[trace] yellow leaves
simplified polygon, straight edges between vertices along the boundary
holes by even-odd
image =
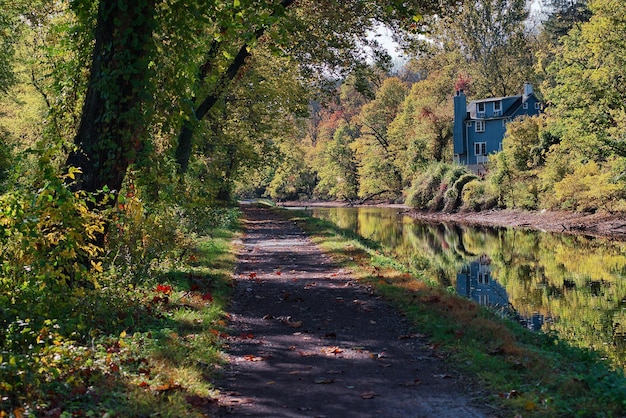
[[[102,273],[103,271],[102,263],[101,261],[95,262],[92,260],[90,260],[91,265],[93,270],[98,271],[96,272]]]
[[[60,177],[64,180],[68,179],[75,180],[75,175],[78,174],[82,174],[82,170],[80,168],[74,167],[69,167],[68,172]]]

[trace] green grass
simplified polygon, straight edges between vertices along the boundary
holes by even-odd
[[[417,331],[427,335],[440,354],[466,375],[473,377],[485,393],[484,402],[506,412],[505,416],[544,417],[620,417],[626,415],[626,379],[623,372],[614,370],[611,365],[596,353],[570,346],[552,336],[530,332],[515,322],[502,318],[492,311],[433,284],[426,272],[412,270],[383,253],[379,245],[368,241],[327,221],[311,218],[304,213],[284,212],[297,221],[323,250],[329,253],[339,265],[350,268],[362,282],[375,288],[378,292],[397,306],[415,326]]]

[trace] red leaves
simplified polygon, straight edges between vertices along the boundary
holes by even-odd
[[[173,286],[167,285],[158,284],[155,290],[158,293],[162,293],[166,295],[170,295],[172,292],[172,287]]]
[[[202,300],[210,302],[213,302],[213,297],[211,293],[209,292],[208,292],[203,295],[202,296]]]

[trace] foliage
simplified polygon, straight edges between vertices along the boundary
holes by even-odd
[[[321,161],[317,163],[319,181],[314,190],[316,195],[328,198],[342,200],[351,200],[357,197],[358,188],[357,169],[354,152],[350,146],[353,142],[356,135],[353,129],[343,120],[336,129],[332,139],[318,146],[324,147],[318,157]]]
[[[469,173],[465,167],[457,165],[452,165],[444,163],[435,163],[428,166],[423,172],[416,175],[406,200],[406,204],[416,209],[430,211],[439,211],[444,210],[448,212],[454,212],[461,206],[462,202],[463,190],[466,185],[476,178],[473,174]]]
[[[82,272],[83,281],[69,286],[57,279],[57,283],[43,282],[45,275],[55,278],[52,271],[43,269],[37,264],[13,266],[15,260],[8,258],[3,262],[1,299],[3,305],[0,362],[0,410],[3,414],[42,415],[72,414],[132,416],[148,412],[174,416],[191,416],[200,414],[213,395],[207,376],[219,363],[219,341],[222,337],[223,309],[229,290],[228,282],[233,263],[229,241],[237,224],[237,212],[231,209],[204,209],[193,213],[201,222],[180,213],[174,214],[180,229],[193,224],[194,232],[187,229],[172,238],[166,228],[168,212],[147,214],[150,230],[138,226],[144,215],[139,196],[127,196],[122,215],[116,215],[115,225],[121,233],[108,235],[109,239],[119,241],[111,244],[117,254],[108,254],[92,273]],[[4,256],[13,254],[15,235],[0,237]],[[149,274],[139,266],[124,268],[119,249],[127,249],[128,264],[150,263]],[[40,239],[24,232],[19,238],[27,245],[39,246]],[[70,238],[73,233],[66,224],[72,220],[77,224],[81,218],[69,217],[63,230]],[[49,185],[40,191],[42,201],[48,201]],[[67,238],[57,240],[59,247],[69,247]],[[56,206],[48,204],[45,214],[51,215]],[[7,223],[7,207],[3,206],[2,222]],[[99,279],[88,286],[87,278]],[[59,209],[68,210],[69,202]],[[13,207],[13,217],[19,208]]]
[[[532,49],[527,47],[531,41],[525,29],[524,23],[528,16],[527,2],[523,0],[482,0],[464,2],[460,8],[459,14],[455,16],[451,15],[442,18],[435,33],[435,47],[447,51],[458,51],[469,65],[464,69],[472,78],[471,92],[479,97],[500,97],[514,94],[524,82],[533,81],[533,62]]]
[[[600,167],[595,161],[591,161],[585,164],[580,164],[575,168],[571,174],[568,174],[559,182],[554,185],[555,197],[563,209],[578,211],[594,212],[599,209],[611,209],[611,203],[624,196],[624,186],[613,181],[615,175],[610,171],[612,170]]]

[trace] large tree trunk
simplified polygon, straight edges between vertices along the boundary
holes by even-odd
[[[78,191],[97,192],[106,188],[116,193],[120,190],[129,165],[134,161],[143,144],[146,124],[146,101],[151,99],[150,94],[148,69],[154,24],[155,0],[100,0],[95,33],[95,44],[89,82],[78,131],[74,141],[75,147],[66,160],[66,167],[76,167],[82,170],[75,187]]]

